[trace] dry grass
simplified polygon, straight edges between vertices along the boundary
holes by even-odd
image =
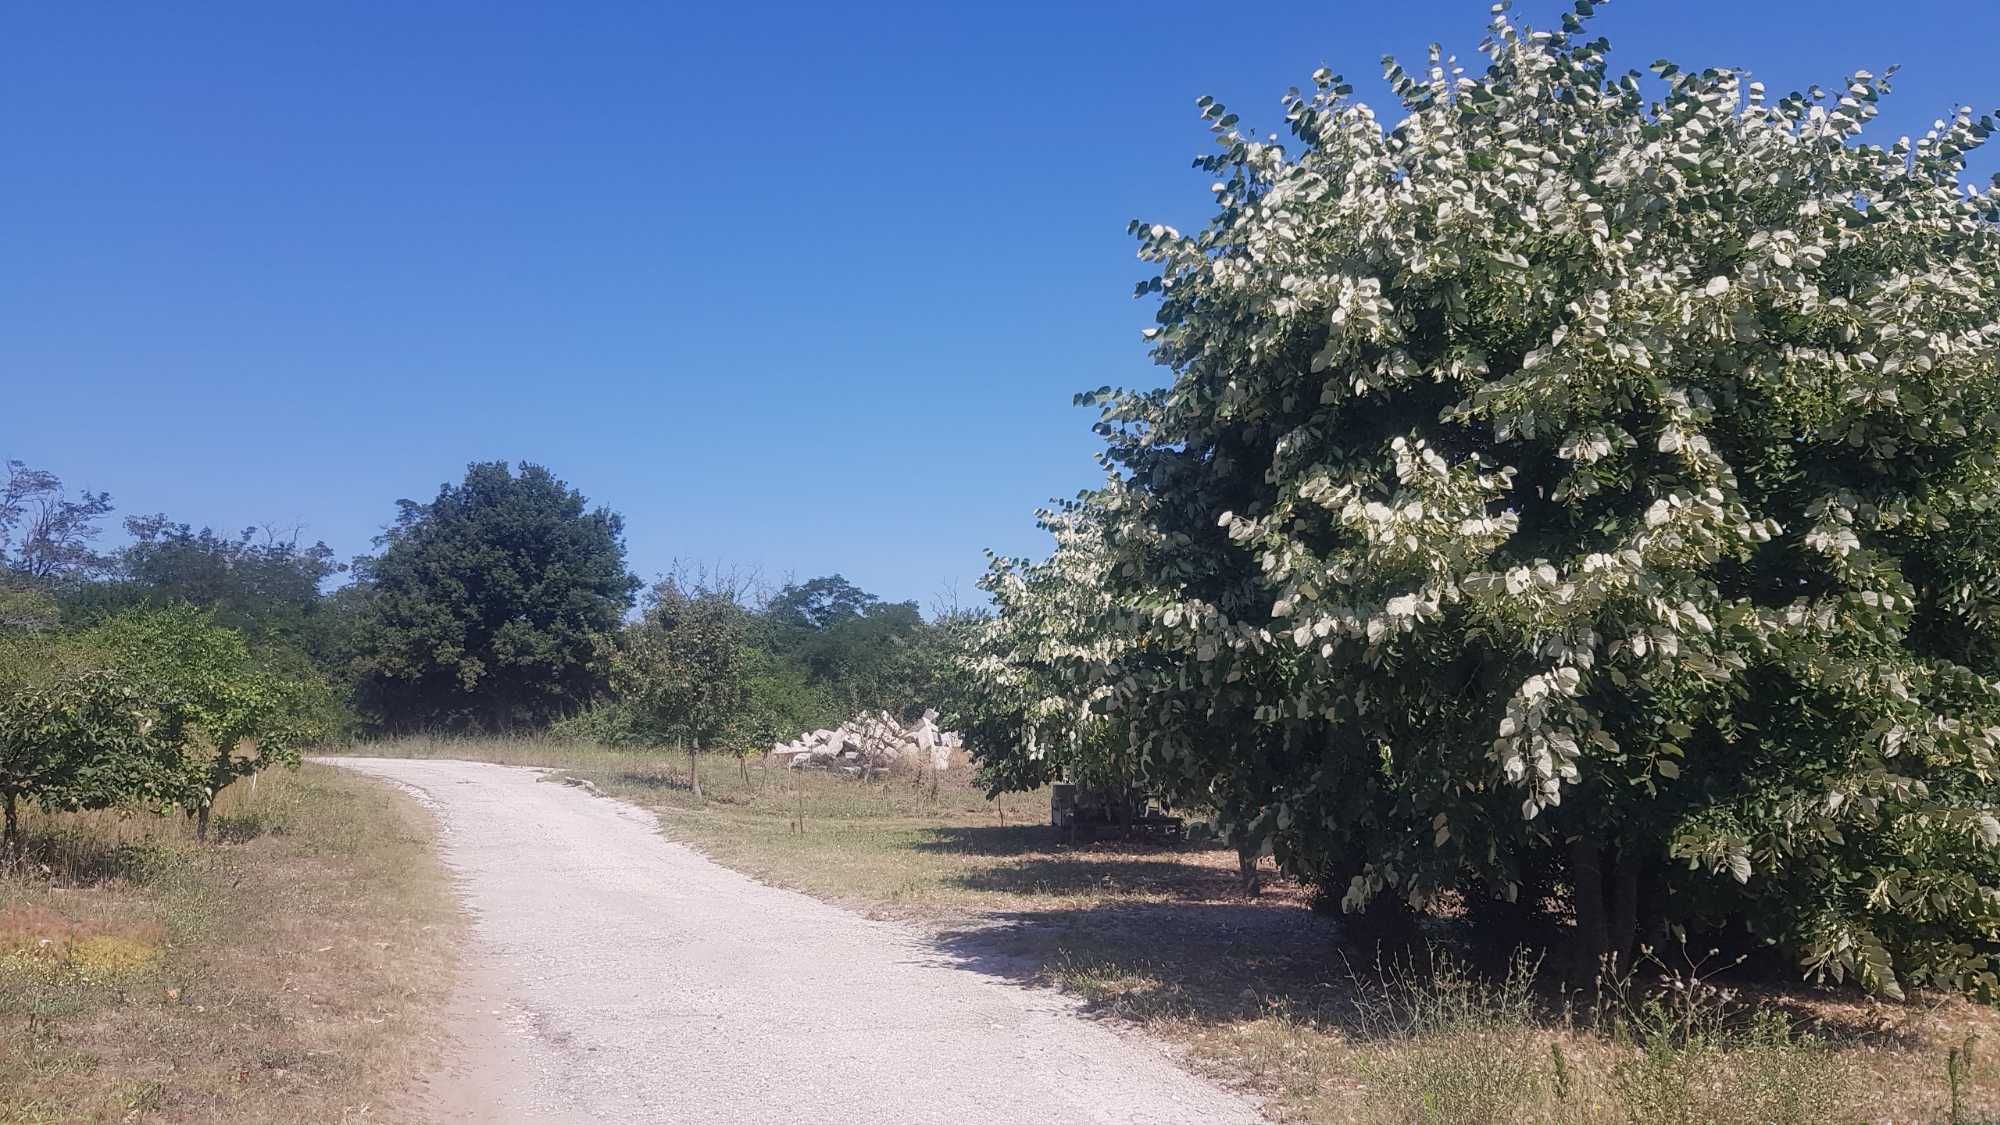
[[[28,818],[29,863],[0,877],[0,1122],[330,1122],[401,1120],[389,1099],[425,1069],[436,1053],[434,1017],[450,984],[452,942],[458,923],[422,810],[389,789],[328,768],[310,765],[234,785],[217,804],[215,846],[196,846],[182,819],[100,812]]]
[[[1307,911],[1303,889],[1277,880],[1255,901],[1241,893],[1233,851],[1198,845],[1171,848],[1113,841],[1066,847],[1047,826],[1046,792],[988,800],[961,775],[866,782],[704,759],[702,802],[686,787],[686,760],[529,739],[513,741],[412,740],[359,747],[358,752],[545,765],[659,812],[669,832],[735,869],[835,902],[924,927],[968,968],[1072,993],[1094,1014],[1134,1022],[1179,1047],[1190,1066],[1262,1098],[1275,1119],[1328,1124],[1561,1122],[1658,1125],[1704,1122],[1917,1122],[1956,1125],[2000,1120],[2000,1052],[2000,1022],[1991,1010],[1940,997],[1904,1005],[1876,1004],[1847,992],[1785,991],[1740,997],[1730,1024],[1649,1037],[1636,1018],[1592,1024],[1542,988],[1504,987],[1504,977],[1348,966],[1335,942],[1336,923]],[[1974,1036],[1977,1046],[1954,1121],[1946,1073],[1947,1052]],[[1781,1025],[1749,1020],[1760,1006],[1783,1012]]]

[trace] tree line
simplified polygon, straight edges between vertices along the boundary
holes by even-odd
[[[170,797],[185,804],[205,831],[208,802],[232,778],[294,755],[296,745],[315,737],[412,733],[510,734],[552,729],[610,744],[743,750],[873,709],[920,710],[952,665],[946,642],[956,626],[953,614],[931,622],[910,602],[885,602],[836,574],[764,589],[752,574],[685,569],[647,586],[627,569],[621,516],[590,501],[539,465],[478,462],[426,502],[403,500],[373,554],[342,563],[323,542],[304,543],[296,531],[251,527],[231,536],[159,515],[127,517],[121,546],[99,549],[113,505],[107,492],[68,492],[55,474],[11,461],[0,503],[0,634],[7,648],[10,758],[21,766],[5,794],[68,809]],[[180,790],[156,771],[201,745],[207,773],[187,765]],[[152,737],[169,731],[181,742],[171,754]],[[110,750],[93,757],[85,726]],[[195,698],[189,684],[212,684],[217,694]],[[51,757],[52,738],[74,752]]]

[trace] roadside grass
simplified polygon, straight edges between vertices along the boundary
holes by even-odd
[[[114,812],[26,816],[27,860],[0,875],[0,1125],[60,1122],[334,1123],[409,1119],[396,1100],[437,1055],[434,1017],[449,990],[457,916],[423,811],[398,792],[329,767],[308,765],[233,784],[217,801],[212,846],[196,845],[183,818]]]
[[[764,881],[926,929],[945,953],[970,969],[1075,995],[1089,1013],[1136,1024],[1178,1049],[1188,1066],[1262,1099],[1274,1119],[1330,1125],[1497,1125],[1514,1122],[1592,1125],[1840,1125],[1844,1123],[2000,1124],[2000,1020],[1990,1008],[1934,995],[1903,1004],[1875,1003],[1846,990],[1754,989],[1724,997],[1697,958],[1664,957],[1627,982],[1618,1001],[1580,1005],[1523,963],[1502,975],[1472,972],[1443,945],[1410,959],[1342,953],[1334,921],[1309,912],[1305,889],[1269,875],[1258,899],[1242,893],[1234,851],[1204,843],[1168,846],[1112,840],[1066,845],[1047,825],[1047,792],[986,798],[961,770],[865,782],[719,757],[701,760],[702,801],[686,785],[686,759],[531,738],[514,740],[407,739],[352,748],[358,754],[459,758],[544,767],[657,811],[670,835]],[[1954,1084],[1947,1067],[1955,1049],[1965,1061]]]

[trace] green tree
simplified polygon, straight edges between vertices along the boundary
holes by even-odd
[[[21,844],[18,815],[19,803],[30,800],[47,809],[75,810],[103,808],[130,801],[156,799],[169,789],[169,779],[158,741],[152,737],[152,711],[127,678],[85,659],[71,647],[60,646],[47,638],[0,638],[0,803],[4,803],[4,837],[0,839],[0,857],[16,856]]]
[[[925,706],[936,641],[915,602],[885,602],[837,574],[785,585],[766,604],[759,620],[758,643],[780,662],[796,667],[815,694],[832,702],[840,720],[861,711],[884,709],[903,714]]]
[[[788,583],[772,596],[765,608],[765,614],[772,624],[783,629],[822,630],[859,617],[881,602],[879,598],[863,590],[839,574],[811,579],[803,583]]]
[[[1421,908],[1447,892],[1512,904],[1566,886],[1582,968],[1673,925],[1789,950],[1804,970],[1895,994],[1907,981],[1992,990],[2000,947],[2000,812],[1993,775],[2000,750],[2000,224],[1996,195],[1959,182],[1993,121],[1958,112],[1919,141],[1882,148],[1858,139],[1888,81],[1859,72],[1837,89],[1774,98],[1740,71],[1655,65],[1656,86],[1609,69],[1585,0],[1557,31],[1533,35],[1496,13],[1480,71],[1465,73],[1435,53],[1422,76],[1386,68],[1406,115],[1387,129],[1330,73],[1284,101],[1290,144],[1260,141],[1209,98],[1217,216],[1199,233],[1135,224],[1160,302],[1154,353],[1174,379],[1155,392],[1096,392],[1111,478],[1082,501],[1090,532],[1067,542],[1069,512],[1046,517],[1060,541],[1048,564],[995,563],[997,658],[1024,671],[1027,704],[999,707],[1000,755],[1036,753],[1046,726],[1087,711],[1114,721],[1150,788],[1268,837],[1284,866],[1333,889],[1351,911],[1388,899]]]
[[[171,772],[163,794],[195,820],[197,839],[206,839],[211,810],[217,796],[231,783],[275,765],[296,766],[300,748],[325,734],[332,701],[324,683],[309,675],[275,671],[259,663],[242,634],[218,624],[211,613],[185,604],[156,610],[127,611],[96,628],[87,636],[92,645],[110,654],[157,714],[155,737],[167,748]]]
[[[231,537],[155,515],[127,518],[124,527],[132,540],[109,558],[110,578],[75,590],[65,600],[70,621],[98,621],[128,607],[188,604],[211,610],[218,623],[243,633],[253,646],[265,649],[280,645],[325,661],[331,648],[323,588],[327,580],[346,570],[324,543],[301,545],[296,534],[250,527]]]
[[[461,485],[445,485],[430,504],[400,501],[400,517],[378,544],[384,551],[365,568],[365,612],[356,634],[359,703],[380,726],[392,729],[438,727],[501,730],[542,724],[584,705],[605,682],[600,643],[616,631],[640,584],[625,569],[621,517],[604,508],[588,509],[585,498],[539,466],[523,463],[517,476],[504,462],[471,464]]]
[[[16,580],[55,584],[87,578],[102,566],[103,560],[90,547],[101,531],[100,520],[113,509],[108,493],[84,491],[72,500],[58,476],[45,470],[29,469],[22,461],[6,461],[6,481],[0,485],[0,570],[9,571]]]
[[[631,713],[634,730],[653,745],[681,742],[689,755],[690,785],[697,798],[702,796],[695,758],[701,750],[715,748],[744,719],[751,662],[745,651],[746,609],[727,591],[699,587],[688,589],[669,579],[654,587],[643,619],[626,631],[613,657],[613,687]]]
[[[744,698],[740,720],[732,732],[741,738],[745,751],[752,746],[768,747],[780,741],[797,737],[802,732],[837,724],[854,713],[823,686],[815,683],[799,663],[788,659],[759,644],[743,645]]]

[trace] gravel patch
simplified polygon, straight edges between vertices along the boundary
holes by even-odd
[[[474,922],[451,1030],[459,1046],[449,1067],[429,1084],[430,1121],[457,1123],[848,1122],[985,1123],[1251,1123],[1261,1120],[1250,1103],[1188,1074],[1154,1045],[1079,1016],[1073,1003],[1049,990],[1025,989],[959,966],[932,941],[911,930],[755,882],[663,837],[651,812],[542,779],[545,771],[458,761],[340,758],[327,761],[415,789],[441,821],[440,846]]]

